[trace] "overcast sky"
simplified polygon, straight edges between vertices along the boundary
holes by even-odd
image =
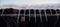
[[[51,4],[49,3],[53,4],[56,3],[60,3],[60,0],[0,0],[0,4],[13,4],[20,5],[25,4],[30,5],[41,4]]]

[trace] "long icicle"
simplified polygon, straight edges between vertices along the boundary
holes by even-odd
[[[42,24],[42,21],[41,10],[39,10],[39,13],[41,22]]]
[[[20,11],[19,9],[17,20],[17,25],[19,21]]]
[[[24,19],[25,17],[26,9],[25,11],[24,9]]]
[[[44,10],[46,19],[46,22],[48,22],[46,11],[47,10]]]
[[[56,10],[57,19],[55,23],[54,22],[54,27],[55,27],[56,24],[59,19],[59,17],[57,12]]]
[[[29,22],[30,20],[30,8],[29,10]]]
[[[4,12],[4,8],[2,11],[2,16]],[[7,27],[11,27],[8,25],[8,22],[7,25]],[[7,22],[6,20],[5,20],[4,18],[5,22]]]
[[[35,22],[36,24],[36,11],[34,10]]]

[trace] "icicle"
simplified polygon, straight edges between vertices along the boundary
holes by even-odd
[[[52,15],[52,11],[50,10],[51,15]]]
[[[42,21],[41,10],[39,10],[39,13],[41,22],[42,24]]]
[[[46,19],[46,22],[48,22],[46,11],[47,10],[44,10]]]
[[[36,11],[34,10],[35,22],[36,24]]]
[[[24,19],[25,17],[26,9],[25,11],[24,9]]]
[[[56,24],[59,19],[59,17],[57,12],[56,10],[57,19],[55,23],[54,22],[54,27],[55,27]]]
[[[10,23],[7,23],[7,27],[10,27],[9,24]],[[2,16],[4,12],[4,8],[2,11]],[[4,18],[5,22],[8,22],[5,20]]]
[[[20,11],[19,9],[17,20],[17,25],[19,21]]]
[[[57,19],[59,19],[59,17],[57,12],[56,10]]]
[[[30,8],[29,10],[29,22],[30,20]]]
[[[4,12],[4,8],[2,11],[2,16]]]

